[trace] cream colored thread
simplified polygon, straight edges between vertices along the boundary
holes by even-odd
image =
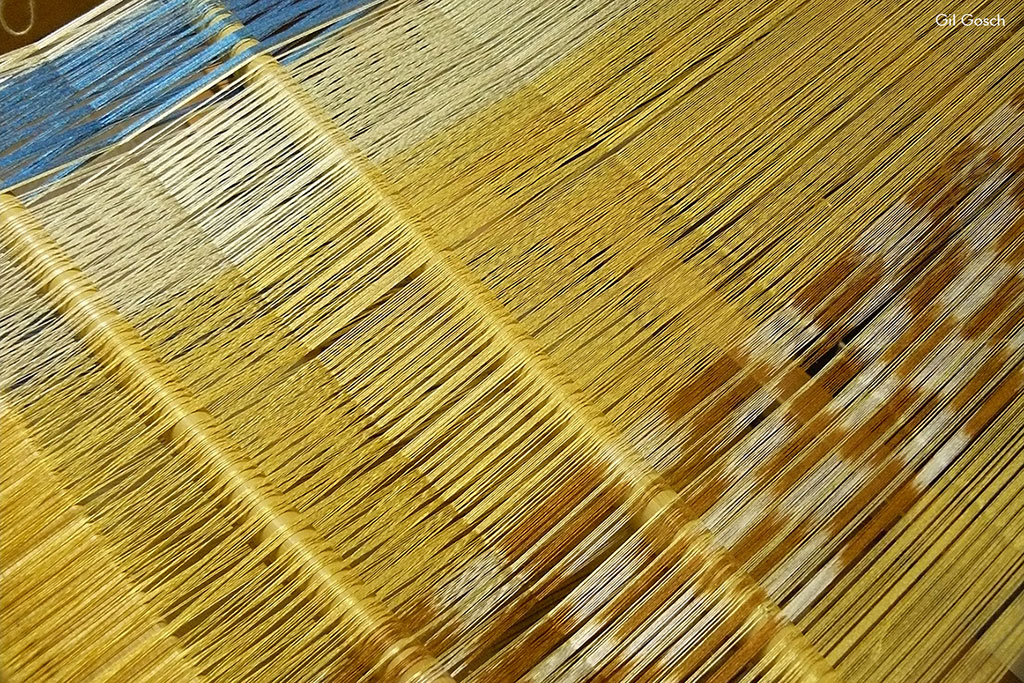
[[[8,0],[0,0],[0,25],[6,31],[15,36],[21,36],[30,32],[33,27],[35,20],[35,4],[36,0],[27,0],[29,17],[27,25],[22,29],[13,29],[7,22],[5,16],[5,5]]]
[[[113,373],[131,385],[144,387],[159,412],[170,418],[170,435],[198,446],[212,468],[267,527],[266,539],[280,539],[283,550],[293,557],[325,586],[334,598],[336,608],[353,616],[365,634],[376,640],[378,631],[390,632],[393,627],[386,620],[386,608],[378,603],[351,570],[327,566],[321,557],[324,551],[313,548],[297,534],[288,518],[296,513],[274,510],[261,492],[266,487],[258,470],[227,437],[216,432],[214,420],[160,362],[140,338],[100,296],[96,289],[47,236],[43,230],[13,196],[0,194],[0,241],[14,260],[18,262],[56,309],[67,318],[90,349]],[[383,653],[386,661],[406,661],[398,665],[397,680],[410,683],[423,680],[452,681],[439,672],[439,665],[424,652],[390,642]]]

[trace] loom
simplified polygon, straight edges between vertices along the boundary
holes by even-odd
[[[661,1],[480,3],[464,0],[108,0],[60,30],[0,58],[0,678],[5,681],[709,681],[1019,681],[1024,667],[1024,15],[984,2],[955,10],[1001,21],[966,25],[937,18],[949,9],[910,3]]]

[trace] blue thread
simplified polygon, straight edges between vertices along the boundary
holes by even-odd
[[[217,39],[217,34],[230,20],[221,18],[198,30],[195,19],[207,17],[218,4],[207,0],[154,0],[139,11],[72,49],[24,72],[10,76],[0,89],[0,128],[4,133],[0,145],[0,189],[64,166],[55,177],[62,177],[82,164],[88,156],[136,132],[188,97],[211,86],[257,50],[252,48],[232,58],[229,51],[245,35],[260,41],[260,50],[279,45],[315,27],[336,21],[331,30],[348,23],[366,12],[354,12],[368,0],[298,0],[286,4],[271,0],[227,0],[227,6],[244,25],[246,30]],[[304,45],[302,52],[315,46]]]

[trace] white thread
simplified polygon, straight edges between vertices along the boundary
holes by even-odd
[[[35,16],[35,0],[27,0],[29,17],[27,25],[22,30],[17,30],[11,27],[7,22],[5,18],[5,11],[4,6],[6,0],[0,0],[0,26],[8,33],[15,36],[21,36],[26,34],[33,28]]]

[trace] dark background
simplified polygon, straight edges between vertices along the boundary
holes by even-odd
[[[24,35],[19,36],[10,34],[0,26],[0,54],[34,41],[42,37],[98,5],[101,0],[0,0],[4,21],[15,30],[21,30],[28,24],[30,15],[30,1],[34,2],[35,10],[32,28]]]

